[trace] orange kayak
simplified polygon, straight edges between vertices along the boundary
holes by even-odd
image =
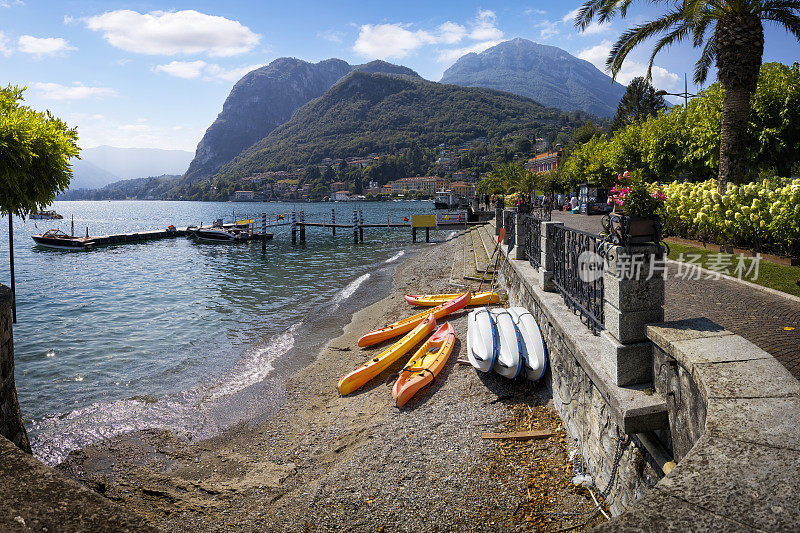
[[[342,377],[337,385],[340,395],[347,395],[358,389],[391,365],[396,360],[412,348],[433,331],[436,325],[436,321],[432,314],[429,314],[426,320],[422,321],[408,333],[389,347],[357,369]]]
[[[425,306],[427,307],[440,305],[459,296],[460,292],[455,294],[441,294],[419,295],[406,295],[405,298],[410,305],[417,306]],[[497,303],[499,302],[499,295],[495,292],[482,292],[478,293],[471,293],[470,305],[480,306]]]
[[[444,366],[454,346],[455,340],[455,334],[451,325],[448,321],[438,329],[415,353],[404,369],[400,372],[399,377],[393,386],[392,395],[396,402],[397,407],[401,407],[409,400],[423,387],[432,382]]]
[[[432,313],[437,320],[468,305],[471,297],[471,293],[465,293],[447,302],[432,309],[427,310],[374,331],[368,333],[359,338],[357,345],[363,347],[370,346],[405,333],[412,329]]]

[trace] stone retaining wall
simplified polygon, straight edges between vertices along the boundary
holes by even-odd
[[[540,326],[547,346],[549,367],[544,380],[552,392],[554,406],[565,424],[567,431],[580,448],[584,465],[600,491],[608,487],[621,439],[628,435],[633,437],[622,448],[615,479],[608,496],[609,510],[616,515],[628,509],[652,487],[657,483],[662,475],[656,463],[635,435],[667,427],[666,406],[660,398],[646,394],[641,386],[625,390],[615,385],[615,379],[601,363],[607,340],[591,334],[579,318],[567,309],[559,295],[543,291],[536,284],[536,270],[526,261],[510,259],[506,261],[501,271],[500,282],[508,292],[511,305],[522,306],[531,311]]]

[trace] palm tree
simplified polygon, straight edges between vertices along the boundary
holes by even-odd
[[[648,39],[659,36],[651,55],[647,75],[649,81],[655,56],[666,46],[689,40],[694,47],[703,49],[695,67],[694,80],[698,85],[705,82],[711,64],[716,61],[718,79],[725,90],[720,141],[719,186],[720,192],[725,192],[727,182],[741,183],[746,180],[746,135],[751,97],[755,91],[762,60],[764,44],[763,21],[769,21],[781,26],[800,40],[800,0],[677,0],[661,18],[631,28],[624,32],[612,48],[606,63],[615,78],[630,50]],[[618,14],[624,19],[633,0],[588,0],[582,6],[576,18],[576,26],[583,30],[595,19],[602,24]],[[658,0],[647,0],[650,4],[662,3]]]

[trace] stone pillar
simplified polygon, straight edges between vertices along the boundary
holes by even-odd
[[[21,417],[15,385],[13,339],[11,310],[12,298],[10,288],[0,284],[0,436],[5,437],[25,452],[32,453],[26,431]]]
[[[496,225],[495,223],[496,231],[496,235],[500,235],[500,231],[503,227],[503,208],[499,206],[495,206],[495,217]]]
[[[512,237],[509,232],[509,228],[507,228],[505,224],[505,220],[507,216],[515,216],[508,210],[503,210],[501,218],[503,219],[503,226],[506,230],[506,232],[502,244],[508,245]]]
[[[646,337],[646,324],[664,321],[664,288],[665,258],[659,246],[643,245],[630,247],[612,246],[607,250],[603,276],[604,286],[604,320],[605,330],[602,334],[608,342],[609,348],[605,354],[618,386],[646,383],[652,381],[652,344]]]
[[[514,258],[518,260],[522,260],[526,259],[526,245],[528,237],[525,233],[525,229],[531,229],[529,228],[523,228],[521,222],[522,213],[516,212],[516,221],[515,225],[516,231],[516,236],[515,241],[516,245]]]
[[[540,227],[540,245],[541,255],[539,271],[539,284],[543,291],[550,292],[556,291],[553,281],[554,259],[553,249],[554,245],[553,241],[549,239],[549,233],[548,228],[552,226],[563,226],[563,222],[542,221]]]

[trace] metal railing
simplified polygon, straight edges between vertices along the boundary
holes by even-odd
[[[521,211],[519,212],[523,214],[529,215],[542,221],[551,221],[551,217],[552,209],[550,205],[543,205],[539,206],[528,206],[520,207]]]
[[[537,268],[541,266],[541,224],[542,220],[530,214],[519,214],[519,229],[520,241],[518,244],[524,251],[525,256],[533,267]]]
[[[602,240],[598,235],[562,226],[548,226],[548,239],[552,242],[553,265],[553,283],[569,308],[574,312],[580,315],[581,319],[595,335],[604,329],[604,317],[603,304],[604,296],[602,246]]]

